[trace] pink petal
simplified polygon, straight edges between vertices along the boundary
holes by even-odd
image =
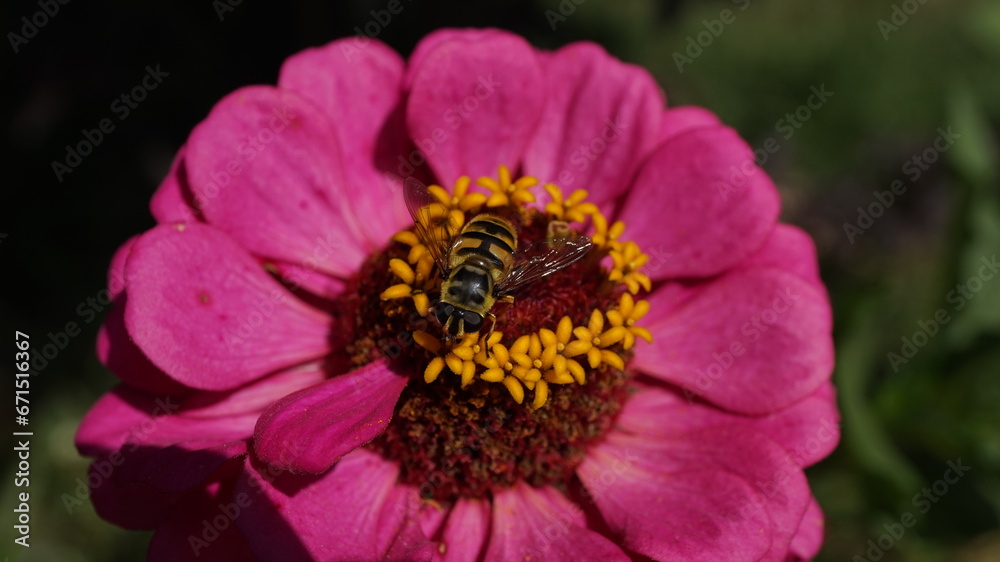
[[[449,187],[460,175],[495,177],[501,163],[514,171],[518,168],[527,143],[541,115],[546,95],[538,62],[533,48],[520,37],[504,32],[455,31],[436,43],[410,71],[408,82],[412,84],[407,106],[406,120],[412,139],[426,158],[440,183]]]
[[[544,182],[555,182],[567,195],[576,189],[588,189],[592,201],[601,205],[613,199],[627,187],[639,165],[656,144],[660,128],[657,119],[663,111],[664,98],[656,82],[644,69],[620,62],[594,43],[573,43],[546,57],[544,67],[545,89],[548,93],[546,108],[524,156],[524,172]],[[538,189],[540,201],[548,200],[547,194]]]
[[[322,111],[299,95],[289,91],[260,86],[237,90],[219,102],[205,120],[196,127],[189,138],[186,160],[191,188],[207,221],[225,231],[257,256],[298,264],[323,256],[318,262],[319,270],[342,277],[350,275],[367,255],[356,234],[363,218],[352,213],[347,202],[353,194],[343,175],[343,163],[335,129]]]
[[[112,257],[108,272],[108,288],[110,300],[114,300],[124,293],[129,282],[125,277],[125,265],[131,253],[133,245],[140,238],[140,234],[131,237],[123,244],[118,248]]]
[[[290,394],[317,384],[323,381],[327,375],[319,366],[313,366],[280,372],[249,383],[241,387],[227,391],[204,391],[194,393],[184,399],[178,412],[182,416],[192,418],[205,418],[235,416],[251,413],[260,413],[278,400]]]
[[[690,130],[703,127],[717,127],[722,125],[719,119],[711,112],[703,108],[695,106],[680,106],[667,109],[660,124],[659,137],[660,143]]]
[[[237,440],[219,443],[217,439],[207,439],[191,441],[170,445],[147,445],[129,444],[123,449],[124,463],[115,475],[116,481],[123,485],[138,483],[145,484],[158,491],[169,494],[175,494],[190,490],[203,483],[215,472],[228,462],[247,454],[247,444],[245,440]],[[249,420],[237,420],[237,424],[245,426]]]
[[[800,468],[782,447],[744,425],[733,423],[682,433],[639,433],[629,436],[622,435],[614,442],[635,458],[635,464],[652,463],[666,474],[673,470],[686,470],[701,467],[708,469],[720,469],[739,476],[754,488],[754,497],[739,510],[739,516],[745,519],[758,512],[766,513],[771,523],[773,542],[766,560],[783,560],[811,497],[809,486]],[[636,411],[626,411],[619,419],[623,428],[636,424],[629,419],[638,415]],[[630,470],[631,458],[626,458],[619,470]],[[593,495],[598,495],[599,491],[587,485]]]
[[[254,441],[257,457],[277,468],[290,470],[297,473],[322,473],[344,455],[375,438],[385,429],[392,417],[395,406],[408,378],[390,371],[385,360],[380,360],[349,373],[337,376],[325,382],[290,395],[275,403],[261,415],[255,431]]]
[[[255,559],[250,547],[235,523],[245,505],[253,499],[248,495],[233,497],[231,484],[214,493],[204,490],[191,494],[174,506],[166,520],[158,527],[150,542],[147,557],[147,562],[192,562],[206,560],[225,562],[241,562]]]
[[[194,222],[200,219],[200,213],[194,209],[194,203],[188,182],[185,155],[186,149],[183,145],[177,153],[166,176],[152,197],[150,204],[150,211],[158,223],[183,223]]]
[[[653,345],[637,346],[634,368],[674,384],[723,408],[746,414],[765,414],[782,409],[816,391],[830,376],[833,365],[831,312],[827,298],[810,283],[795,275],[777,269],[766,268],[735,271],[703,286],[698,294],[665,315],[659,311],[659,295],[654,293],[650,299],[651,312],[647,326],[654,336]]]
[[[141,434],[143,422],[147,422],[149,431],[155,429],[157,424],[148,422],[175,413],[180,407],[179,399],[174,396],[159,396],[155,394],[138,390],[125,385],[121,385],[102,396],[87,413],[78,428],[75,438],[75,444],[81,455],[95,457],[109,454],[118,450],[137,433]]]
[[[121,485],[136,483],[146,484],[164,493],[176,493],[193,488],[229,459],[246,453],[245,440],[251,437],[257,413],[217,418],[190,418],[174,415],[181,408],[179,399],[172,396],[161,397],[121,386],[100,399],[83,420],[76,436],[76,444],[82,455],[107,457],[115,468],[113,477]]]
[[[133,445],[145,445],[166,446],[188,442],[209,442],[224,443],[248,438],[252,434],[256,414],[215,418],[192,418],[176,415],[182,406],[177,396],[159,396],[120,385],[109,393],[104,395],[84,417],[76,436],[77,447],[83,455],[93,456],[120,449],[127,453],[134,449]]]
[[[109,298],[113,300],[112,308],[107,314],[98,334],[97,343],[97,354],[100,361],[110,370],[123,381],[135,387],[153,392],[175,394],[185,390],[184,386],[171,378],[151,363],[133,341],[125,329],[124,314],[128,281],[125,277],[125,265],[135,242],[141,237],[137,235],[128,239],[113,255],[108,274],[108,286]],[[84,319],[89,323],[96,317],[99,305],[87,307],[88,316]]]
[[[652,454],[620,438],[608,440],[590,450],[588,456],[578,468],[577,473],[608,524],[625,548],[655,559],[684,561],[757,560],[771,548],[771,531],[768,513],[750,509],[741,514],[741,509],[754,504],[755,492],[745,480],[719,466],[703,465],[665,458],[662,466],[654,462],[665,456]]]
[[[356,47],[357,37],[332,42],[325,46],[306,50],[287,59],[281,69],[279,86],[302,95],[324,110],[335,127],[344,162],[349,164],[344,171],[345,178],[351,189],[350,205],[355,216],[364,217],[359,226],[367,241],[367,249],[372,252],[383,248],[394,234],[411,222],[402,197],[402,183],[397,174],[400,162],[405,160],[410,150],[402,104],[402,83],[404,63],[401,57],[381,42],[371,39],[361,50]]]
[[[799,467],[806,467],[826,457],[836,446],[840,438],[839,413],[836,407],[833,386],[828,382],[807,398],[775,413],[754,417],[729,413],[702,402],[689,392],[677,393],[661,388],[643,386],[630,397],[616,423],[623,431],[646,436],[671,436],[693,430],[715,426],[736,424],[753,429],[783,446]]]
[[[805,279],[812,282],[819,288],[824,288],[819,273],[818,259],[814,242],[808,234],[795,226],[779,223],[763,246],[753,255],[744,262],[743,266],[750,267],[777,267],[796,274]]]
[[[316,270],[318,261],[307,260],[304,265],[295,265],[277,261],[266,263],[266,267],[272,270],[276,276],[297,295],[300,288],[326,300],[333,300],[341,295],[346,285],[344,280]]]
[[[404,89],[408,91],[412,88],[412,81],[418,68],[427,60],[429,54],[442,44],[454,41],[470,41],[479,42],[492,39],[502,40],[509,36],[508,32],[493,28],[466,28],[462,29],[448,28],[443,28],[434,31],[423,37],[415,47],[409,58],[407,65],[407,73],[404,77]]]
[[[195,223],[184,226],[159,226],[148,232],[135,244],[126,268],[126,276],[131,282],[125,314],[126,326],[137,344],[154,364],[177,380],[191,387],[212,390],[234,388],[270,372],[325,355],[329,352],[328,333],[331,318],[294,298],[230,238],[212,227]]]
[[[365,449],[358,449],[343,458],[331,471],[319,476],[295,476],[264,466],[255,466],[249,460],[235,490],[235,494],[245,493],[254,499],[236,522],[260,559],[269,561],[344,560],[431,560],[434,544],[423,535],[417,520],[420,501],[415,488],[397,486],[398,466]]]
[[[818,554],[824,540],[824,515],[814,497],[810,502],[797,532],[791,541],[790,554],[801,560],[809,560]]]
[[[626,238],[637,241],[645,252],[671,256],[651,276],[657,279],[710,276],[721,272],[739,263],[763,244],[773,229],[779,210],[778,192],[767,175],[754,164],[752,151],[733,130],[723,127],[690,129],[664,142],[652,154],[641,169],[618,217],[626,223]]]
[[[444,524],[451,510],[451,506],[444,506],[436,502],[432,503],[423,503],[418,514],[419,523],[425,536],[432,539],[438,539],[443,531]]]
[[[155,529],[161,524],[176,501],[183,496],[175,494],[166,494],[144,484],[121,485],[112,477],[117,466],[107,456],[95,460],[90,466],[85,482],[78,477],[73,497],[84,502],[88,494],[97,514],[103,519],[126,529]],[[63,497],[67,509],[75,508],[78,504]]]
[[[114,303],[98,333],[96,350],[99,360],[122,381],[134,387],[151,392],[165,394],[177,394],[186,391],[186,387],[166,374],[152,363],[132,340],[126,330],[124,317],[127,297],[124,293]]]
[[[840,438],[840,415],[837,407],[834,386],[829,381],[803,400],[781,411],[759,418],[754,425],[762,433],[784,446],[799,466],[807,467],[827,457],[838,445]]]
[[[582,510],[552,487],[534,488],[519,481],[514,487],[494,493],[492,529],[485,560],[541,560],[564,561],[593,560],[629,560],[628,556],[617,546],[605,537],[587,528],[587,524]]]
[[[434,560],[440,560],[448,562],[459,562],[469,560],[478,560],[482,558],[485,545],[490,535],[490,519],[491,511],[489,501],[460,498],[451,509],[443,533],[442,544],[438,547],[444,549],[443,556],[436,556]]]

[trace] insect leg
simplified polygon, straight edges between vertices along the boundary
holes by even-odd
[[[490,330],[486,338],[487,342],[494,332],[496,323],[497,315],[491,312],[486,312],[485,316],[489,318],[491,322]],[[495,302],[507,304],[509,306],[513,304],[515,298],[511,295],[506,295]],[[490,358],[490,353],[487,348],[487,358]]]

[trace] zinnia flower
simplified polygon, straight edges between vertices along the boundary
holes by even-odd
[[[278,86],[245,87],[224,98],[193,131],[151,204],[158,226],[126,242],[113,258],[110,275],[116,303],[99,336],[98,355],[123,383],[96,403],[77,432],[78,449],[94,459],[88,479],[97,513],[121,527],[155,530],[149,549],[150,560],[622,560],[637,556],[663,560],[778,560],[810,558],[821,546],[823,518],[801,470],[828,455],[840,436],[832,385],[831,313],[810,238],[795,227],[778,224],[779,194],[743,140],[704,109],[668,108],[652,76],[585,42],[542,53],[518,37],[498,30],[443,30],[423,39],[407,63],[379,42],[345,39],[295,55],[282,66]],[[519,247],[573,233],[589,234],[593,246],[584,258],[514,292],[513,304],[495,304],[495,325],[459,339],[447,339],[432,315],[442,277],[404,204],[403,191],[415,183],[429,186],[430,209],[456,229],[481,213],[506,213],[519,229]]]

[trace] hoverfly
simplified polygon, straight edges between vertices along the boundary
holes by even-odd
[[[487,316],[495,323],[496,315],[490,312],[497,300],[513,304],[512,292],[534,281],[570,265],[585,256],[592,246],[589,237],[581,235],[551,237],[524,245],[519,245],[516,225],[511,220],[497,214],[483,213],[472,218],[459,231],[456,221],[426,187],[418,181],[404,183],[405,204],[415,225],[416,233],[435,261],[442,277],[440,301],[432,308],[432,314],[448,335],[459,338],[480,331]]]

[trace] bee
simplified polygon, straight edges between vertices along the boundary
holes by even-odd
[[[433,307],[432,314],[448,336],[458,338],[481,331],[485,318],[490,318],[495,326],[496,315],[490,312],[497,301],[513,304],[514,298],[511,293],[537,280],[572,264],[585,256],[593,244],[587,236],[563,234],[523,245],[519,245],[517,228],[512,220],[499,214],[483,213],[472,218],[461,229],[457,228],[458,222],[424,185],[417,181],[404,183],[405,203],[415,226],[416,233],[435,261],[442,277],[440,300]]]

